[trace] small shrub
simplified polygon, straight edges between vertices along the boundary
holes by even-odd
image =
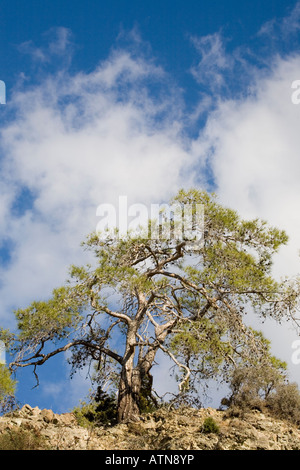
[[[204,421],[201,431],[205,434],[214,433],[219,433],[220,430],[218,425],[214,420],[212,417],[207,417]]]
[[[285,363],[270,355],[267,349],[260,363],[249,363],[241,364],[232,371],[230,377],[229,386],[231,390],[231,395],[222,399],[221,405],[231,408],[238,409],[244,413],[250,410],[258,410],[263,411],[268,397],[275,392],[277,388],[283,384],[285,379]]]
[[[48,448],[45,438],[36,430],[25,430],[21,428],[12,429],[5,432],[0,435],[0,450],[47,450]]]
[[[285,384],[281,384],[278,388],[277,386],[276,392],[272,394],[267,398],[266,403],[268,409],[272,415],[278,418],[288,420],[298,425],[300,424],[300,393],[298,387],[296,383],[287,383]]]
[[[90,403],[82,402],[80,406],[75,408],[73,411],[76,417],[78,424],[84,427],[90,427],[94,425],[112,425],[116,423],[117,419],[117,407],[116,400],[112,397],[107,394],[100,389],[98,389],[97,393]]]
[[[151,413],[152,413],[158,409],[158,405],[157,405],[148,398],[148,397],[141,394],[139,398],[139,408],[141,413],[146,413],[144,414]]]

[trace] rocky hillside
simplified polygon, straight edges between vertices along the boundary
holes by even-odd
[[[50,410],[36,408],[26,405],[19,410],[0,418],[0,446],[2,450],[9,436],[27,436],[27,440],[34,437],[41,448],[48,448],[60,450],[199,450],[300,450],[300,429],[285,422],[274,419],[258,411],[247,412],[243,417],[229,417],[228,413],[210,408],[202,409],[186,409],[178,411],[169,411],[162,409],[148,415],[139,423],[120,424],[109,427],[93,427],[89,429],[80,427],[72,413],[55,414]],[[215,426],[207,429],[204,424],[209,416]]]

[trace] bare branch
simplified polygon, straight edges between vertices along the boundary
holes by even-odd
[[[186,373],[183,379],[179,384],[179,389],[181,393],[182,390],[184,385],[185,385],[188,383],[190,375],[191,375],[191,370],[185,365],[179,362],[176,358],[171,352],[171,351],[166,348],[162,345],[160,345],[160,349],[168,355],[178,367],[179,369],[183,369],[187,372]]]
[[[98,305],[98,303],[94,296],[91,296],[91,305],[93,308],[99,312],[103,311],[104,312],[111,316],[119,319],[129,324],[131,323],[131,318],[127,315],[123,313],[113,311],[106,306],[104,305]]]
[[[40,350],[36,354],[29,358],[23,359],[18,359],[18,361],[10,363],[9,368],[13,370],[19,367],[35,366],[44,364],[48,360],[52,357],[62,352],[64,352],[75,346],[84,346],[92,350],[96,350],[109,356],[114,359],[121,364],[123,359],[123,357],[111,350],[100,345],[96,345],[87,340],[87,341],[80,339],[71,342],[46,354],[41,354]]]

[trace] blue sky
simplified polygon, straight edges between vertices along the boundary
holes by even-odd
[[[193,185],[218,192],[221,202],[236,209],[245,217],[261,217],[286,230],[290,236],[290,244],[276,259],[274,274],[279,277],[299,273],[299,219],[300,131],[300,106],[292,102],[292,83],[300,78],[300,2],[211,0],[135,1],[12,1],[0,4],[0,79],[6,83],[6,105],[0,105],[0,322],[5,327],[14,327],[12,310],[49,295],[54,287],[64,282],[69,264],[85,262],[79,243],[97,224],[96,209],[101,202],[116,204],[120,195],[127,195],[129,202],[149,204],[168,199],[179,187]],[[73,407],[89,388],[84,376],[77,376],[69,383],[67,366],[62,359],[40,370],[40,387],[32,391],[35,382],[30,370],[19,374],[18,397],[20,401],[63,412]],[[289,363],[293,380],[300,381],[299,366],[291,363],[292,343],[297,337],[294,331],[268,322],[261,326],[273,343],[274,353]],[[166,372],[162,366],[157,372],[157,382],[162,385]]]

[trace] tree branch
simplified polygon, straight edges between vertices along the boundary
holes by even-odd
[[[181,392],[184,385],[187,384],[188,381],[191,374],[191,372],[189,368],[185,365],[179,362],[175,357],[168,349],[161,345],[160,344],[160,349],[167,354],[180,369],[184,369],[186,372],[186,373],[183,379],[179,384],[179,388],[180,392]]]
[[[14,370],[20,367],[35,366],[44,364],[48,360],[52,357],[62,352],[65,352],[71,348],[75,346],[84,346],[89,349],[93,349],[105,354],[115,360],[121,364],[123,359],[123,357],[107,348],[98,345],[92,344],[89,340],[86,341],[81,339],[70,342],[63,346],[52,351],[47,354],[40,354],[41,349],[39,349],[39,352],[29,358],[25,359],[21,359],[17,361],[10,363],[9,368],[10,370]]]

